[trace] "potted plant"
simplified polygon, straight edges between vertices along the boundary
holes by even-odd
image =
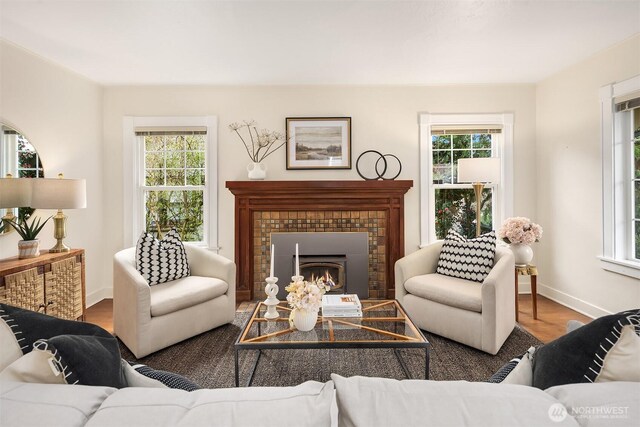
[[[40,255],[39,248],[39,241],[37,237],[39,233],[51,217],[51,216],[42,223],[41,218],[33,218],[30,224],[28,218],[22,217],[16,222],[12,220],[2,220],[15,229],[16,231],[22,238],[18,243],[19,259],[34,258]]]

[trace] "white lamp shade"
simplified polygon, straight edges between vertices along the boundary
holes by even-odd
[[[458,182],[469,182],[473,183],[477,182],[484,183],[495,183],[500,181],[500,158],[490,157],[492,158],[482,158],[462,159],[458,160]]]
[[[35,179],[23,178],[0,178],[0,208],[10,208],[27,207],[31,205],[32,186],[32,182]]]
[[[30,206],[33,208],[50,209],[74,209],[86,207],[86,181],[82,179],[43,178],[34,180],[32,192],[32,198]]]

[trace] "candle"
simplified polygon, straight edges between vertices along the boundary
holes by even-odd
[[[271,246],[270,266],[270,277],[275,277],[274,274],[274,263],[275,251],[275,247],[273,243]]]
[[[299,263],[299,247],[297,242],[296,244],[296,269],[295,274],[296,276],[300,276]]]

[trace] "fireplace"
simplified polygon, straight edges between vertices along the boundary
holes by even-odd
[[[330,289],[327,293],[348,293],[348,289],[346,281],[346,272],[347,256],[304,256],[300,258],[300,275],[304,277],[304,280],[310,281],[314,281],[320,278],[324,279],[325,284],[329,285]]]
[[[290,282],[291,277],[295,275],[295,249],[297,243],[299,248],[300,275],[306,280],[311,280],[321,276],[335,283],[331,292],[356,294],[362,299],[369,298],[369,241],[367,232],[280,232],[271,234],[270,243],[275,245],[274,274],[279,278],[278,283],[279,287],[278,298],[284,300],[287,294],[285,288]]]
[[[273,233],[306,232],[335,232],[339,233],[362,232],[368,235],[368,252],[365,256],[365,262],[368,266],[368,289],[364,292],[370,298],[395,298],[393,264],[404,255],[404,194],[414,185],[412,180],[344,181],[323,180],[319,181],[226,181],[226,187],[235,195],[235,262],[237,267],[236,294],[237,301],[264,299],[264,279],[269,273],[271,237]],[[280,288],[289,283],[291,274],[291,257],[283,261],[287,267],[277,273]],[[351,290],[354,283],[349,276],[352,272],[353,263],[349,258],[346,270],[347,285]],[[366,285],[366,275],[364,281],[360,280],[355,285]],[[334,254],[337,252],[322,252],[322,254]]]

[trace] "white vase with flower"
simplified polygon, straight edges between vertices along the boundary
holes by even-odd
[[[300,276],[294,276],[295,280],[290,283],[290,285],[285,288],[288,293],[287,300],[291,308],[293,309],[290,316],[290,320],[295,328],[301,331],[311,331],[315,327],[318,317],[318,313],[322,303],[322,297],[329,288],[322,279],[311,282],[306,281]]]
[[[543,232],[542,226],[532,222],[529,218],[523,217],[513,217],[505,220],[498,232],[498,237],[508,244],[514,256],[516,266],[525,266],[529,264],[533,258],[533,251],[530,245],[535,242],[539,241]]]
[[[280,132],[263,129],[258,131],[255,121],[243,121],[243,123],[233,123],[229,125],[229,129],[237,134],[243,144],[248,155],[252,162],[247,166],[248,176],[249,180],[265,180],[267,168],[263,162],[266,158],[285,144],[285,136]]]

